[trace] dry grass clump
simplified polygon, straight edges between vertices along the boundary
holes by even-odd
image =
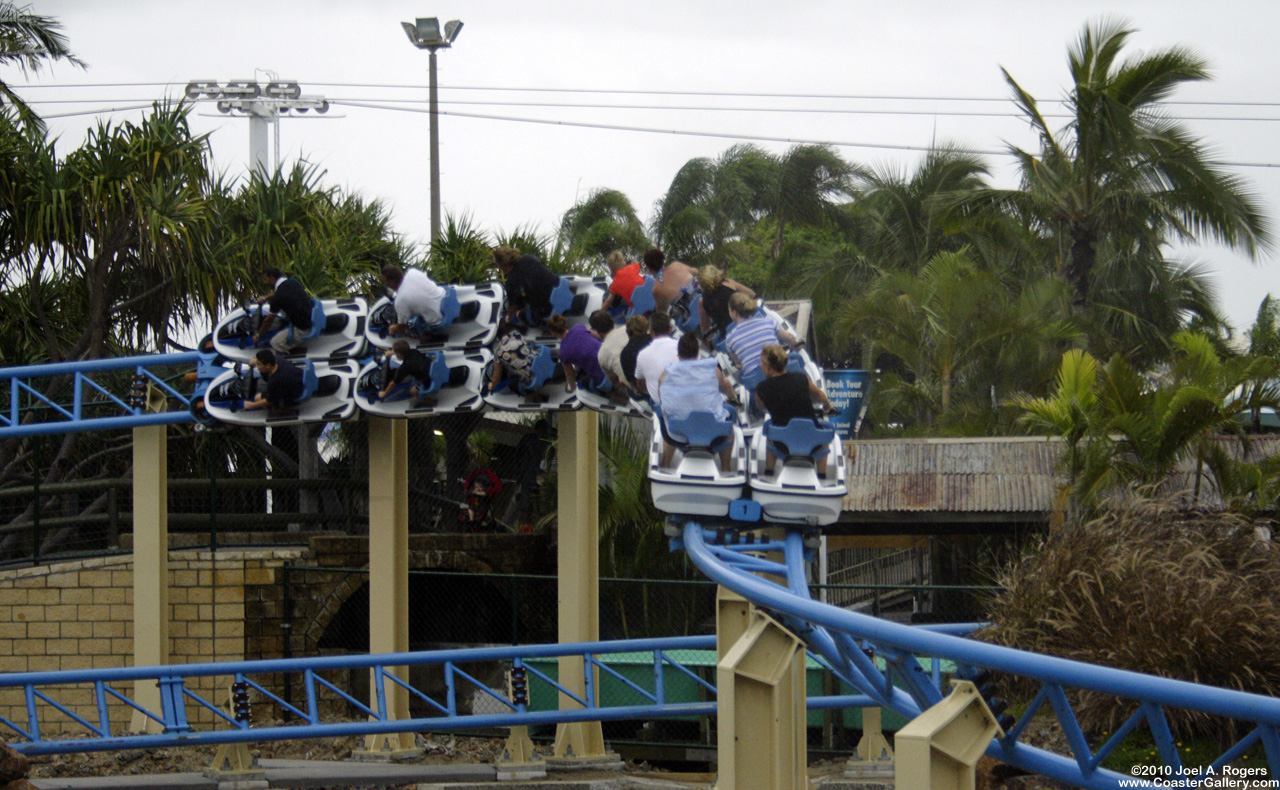
[[[1136,499],[1120,504],[1093,521],[1061,527],[1001,576],[1005,591],[993,601],[989,617],[993,625],[979,636],[986,641],[1076,660],[1274,696],[1280,691],[1280,545],[1257,539],[1253,522],[1236,514],[1183,512],[1162,501]],[[1090,692],[1075,692],[1076,711],[1083,727],[1094,732],[1112,732],[1133,713],[1137,704]],[[1230,736],[1222,721],[1170,708],[1165,713],[1176,732]]]

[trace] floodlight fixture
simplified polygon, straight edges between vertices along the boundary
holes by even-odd
[[[433,52],[437,49],[450,47],[464,24],[458,20],[451,20],[445,24],[442,35],[439,19],[435,17],[418,18],[412,23],[402,21],[401,25],[412,44],[419,49],[427,49]]]

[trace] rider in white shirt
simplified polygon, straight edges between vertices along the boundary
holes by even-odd
[[[421,270],[414,268],[403,270],[393,264],[387,264],[381,271],[382,278],[387,287],[395,291],[394,304],[397,315],[397,323],[388,328],[390,335],[404,334],[412,329],[418,333],[431,330],[442,322],[441,304],[446,292],[444,288],[433,281]]]

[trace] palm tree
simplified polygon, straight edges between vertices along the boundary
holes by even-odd
[[[8,0],[0,0],[0,65],[17,65],[24,75],[38,71],[49,61],[61,60],[83,69],[86,64],[70,51],[66,38],[60,31],[61,25],[56,19],[31,13],[30,6],[18,7]],[[14,93],[6,81],[0,80],[0,105],[7,103],[13,107],[22,123],[43,130],[43,122],[18,95]]]
[[[1005,77],[1021,110],[1041,140],[1038,154],[1012,147],[1020,163],[1023,184],[1017,191],[995,191],[989,196],[1037,222],[1043,232],[1058,240],[1061,273],[1074,289],[1074,308],[1082,312],[1092,296],[1091,281],[1109,256],[1117,262],[1158,255],[1161,247],[1173,239],[1189,241],[1211,238],[1252,255],[1269,245],[1269,222],[1242,181],[1211,161],[1207,150],[1184,125],[1167,115],[1160,105],[1179,85],[1208,79],[1205,61],[1184,48],[1171,48],[1121,62],[1119,56],[1133,30],[1121,23],[1105,21],[1087,26],[1068,54],[1073,85],[1067,101],[1071,119],[1060,133],[1050,128],[1033,97],[1005,71]]]
[[[586,259],[598,265],[611,251],[619,250],[631,260],[636,260],[651,246],[633,206],[624,194],[616,190],[601,188],[592,191],[588,196],[569,209],[562,218],[559,234],[570,260]]]
[[[734,248],[767,212],[777,197],[777,159],[754,145],[742,144],[730,147],[718,159],[697,158],[689,161],[678,171],[666,193],[655,206],[654,237],[670,259],[678,259],[693,265],[714,264],[728,269],[741,252]]]
[[[1143,377],[1119,354],[1100,369],[1090,355],[1073,351],[1064,357],[1056,392],[1047,398],[1016,400],[1025,411],[1023,422],[1064,436],[1074,449],[1070,457],[1073,495],[1078,503],[1091,508],[1111,491],[1127,486],[1150,487],[1162,484],[1183,460],[1194,460],[1195,480],[1192,500],[1198,500],[1204,478],[1213,481],[1223,493],[1243,494],[1252,475],[1254,489],[1270,485],[1254,474],[1268,465],[1244,467],[1211,437],[1227,432],[1244,440],[1244,416],[1254,409],[1276,405],[1280,395],[1275,379],[1280,373],[1280,361],[1263,357],[1220,358],[1210,337],[1182,331],[1172,338],[1177,352],[1167,373],[1155,383]]]
[[[878,388],[878,408],[896,411],[899,417],[925,424],[963,418],[970,407],[991,401],[988,386],[996,380],[1010,387],[1033,383],[1038,374],[1027,360],[1044,359],[1047,347],[1079,335],[1072,322],[1066,319],[1063,295],[1049,283],[1014,291],[993,272],[983,269],[963,252],[938,254],[918,272],[894,271],[879,276],[838,314],[837,320],[846,333],[866,338],[875,350],[893,355],[907,375],[888,375]]]
[[[769,256],[776,260],[783,250],[785,229],[788,223],[820,226],[839,221],[838,201],[848,199],[852,193],[852,177],[855,170],[830,145],[795,145],[778,160],[776,183],[769,213],[777,227]]]

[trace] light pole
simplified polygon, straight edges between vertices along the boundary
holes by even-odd
[[[442,33],[438,18],[416,18],[415,23],[401,22],[402,26],[411,43],[417,48],[429,50],[430,181],[431,203],[431,239],[433,247],[440,235],[441,220],[439,187],[439,157],[437,75],[436,53],[438,49],[449,48],[464,24],[458,20],[452,20],[446,23]]]

